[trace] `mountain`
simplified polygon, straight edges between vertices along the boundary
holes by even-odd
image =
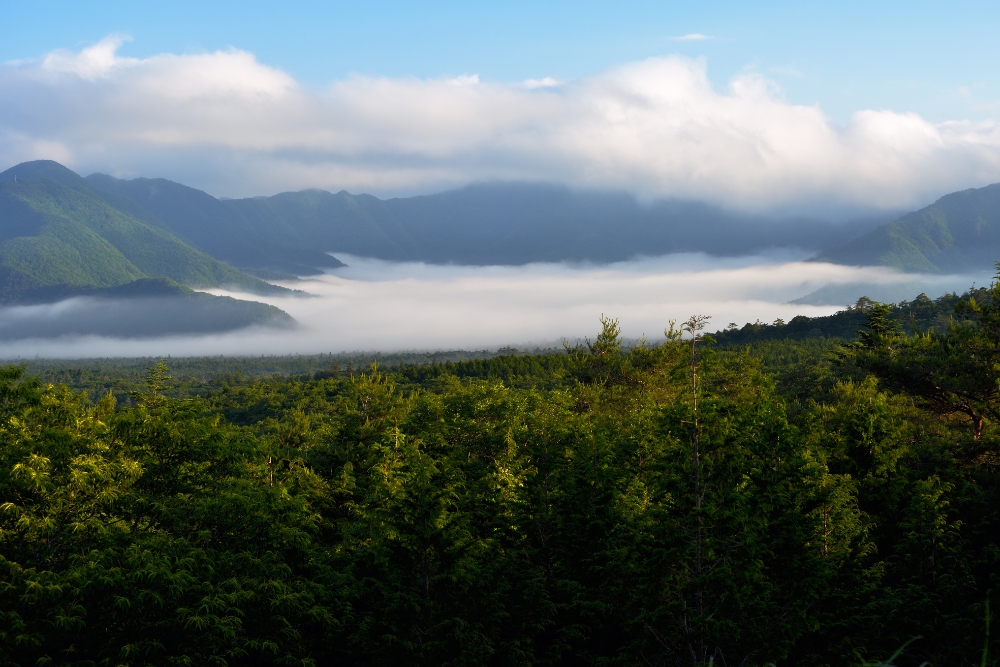
[[[990,269],[1000,257],[1000,183],[981,188],[966,190],[945,195],[929,206],[901,217],[843,245],[818,253],[817,260],[850,265],[886,265],[906,271],[961,273]]]
[[[50,160],[19,165],[0,174],[0,304],[31,300],[53,288],[67,292],[122,285],[144,278],[168,278],[180,284],[198,288],[228,287],[261,294],[288,292],[236,269],[190,246],[169,231],[139,218],[147,215],[128,200],[121,200],[118,208],[101,196],[75,173]]]
[[[433,244],[436,239],[414,239],[406,226],[406,222],[399,219],[384,201],[370,195],[355,195],[342,191],[335,194],[320,190],[307,190],[299,192],[289,192],[267,197],[226,201],[227,205],[241,212],[252,228],[259,234],[270,239],[292,237],[303,243],[326,250],[392,260],[409,260],[424,259],[422,250],[428,243]]]
[[[870,230],[885,220],[862,220],[838,224],[801,218],[775,219],[736,213],[697,202],[663,201],[647,205],[624,193],[581,192],[555,185],[514,183],[479,184],[431,195],[383,200],[370,195],[310,190],[236,200],[218,200],[200,191],[162,179],[123,180],[95,173],[85,180],[96,191],[125,197],[156,219],[159,225],[207,253],[245,269],[308,275],[340,264],[324,253],[338,252],[384,259],[479,265],[512,265],[548,261],[617,262],[641,255],[695,252],[732,256],[784,247],[815,251],[838,244]]]
[[[415,242],[383,201],[371,196],[313,190],[236,200],[219,200],[201,191],[163,179],[119,179],[103,174],[91,174],[85,181],[97,191],[123,197],[156,218],[158,224],[205,252],[248,271],[308,275],[344,265],[326,252],[335,251],[394,260],[422,259],[421,245]]]
[[[434,262],[459,261],[460,256],[473,264],[517,264],[542,261],[578,261],[609,262],[681,252],[699,252],[723,256],[737,256],[779,248],[820,249],[853,237],[875,226],[878,222],[863,220],[839,224],[801,218],[776,219],[733,212],[699,202],[667,200],[643,204],[626,193],[577,191],[559,185],[499,183],[475,185],[434,195],[386,200],[386,207],[416,240],[434,240],[421,248],[422,259]]]
[[[291,228],[277,228],[266,239],[255,231],[238,208],[203,192],[165,179],[138,178],[131,180],[118,179],[102,174],[91,174],[84,182],[107,200],[109,195],[129,202],[151,224],[168,230],[187,243],[207,254],[234,266],[250,270],[297,274],[316,273],[316,269],[341,267],[342,263],[331,256],[310,246]]]
[[[702,203],[676,200],[643,203],[625,193],[580,191],[556,185],[521,183],[483,183],[431,195],[383,200],[370,195],[310,190],[236,200],[219,200],[199,190],[164,179],[122,179],[95,173],[84,179],[55,162],[41,161],[19,165],[0,176],[9,180],[15,173],[25,180],[46,180],[78,192],[86,191],[130,220],[161,232],[234,268],[268,278],[310,275],[343,265],[328,253],[344,253],[390,260],[475,265],[516,265],[534,262],[583,261],[602,263],[680,252],[733,256],[784,248],[816,251],[839,245],[873,229],[886,219],[863,219],[839,224],[804,218],[778,219],[732,212]],[[145,275],[163,275],[195,287],[219,278],[195,280],[166,273],[151,273],[137,266]]]
[[[92,335],[119,338],[138,338],[185,334],[192,335],[229,331],[253,326],[294,327],[294,320],[283,311],[271,305],[196,292],[167,279],[139,279],[126,284],[105,288],[79,288],[75,290],[52,288],[42,301],[62,301],[56,305],[6,308],[0,322],[0,340]]]

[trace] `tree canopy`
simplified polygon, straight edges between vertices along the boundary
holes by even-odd
[[[624,347],[616,320],[606,317],[595,341],[538,356],[507,355],[440,365],[335,369],[314,376],[235,379],[190,392],[170,377],[169,363],[155,364],[127,402],[36,381],[14,366],[0,369],[0,658],[5,665],[443,665],[841,665],[886,658],[905,645],[893,664],[965,664],[998,654],[985,633],[986,605],[997,578],[1000,528],[995,399],[985,389],[994,381],[995,301],[977,298],[962,305],[946,332],[912,334],[894,326],[874,303],[856,345],[770,340],[751,347],[720,347],[700,337],[705,320],[669,326],[663,339]],[[921,389],[947,377],[950,401],[969,395],[980,422]],[[964,354],[963,378],[951,378]]]

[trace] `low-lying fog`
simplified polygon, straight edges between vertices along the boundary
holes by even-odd
[[[90,336],[0,341],[0,358],[62,357],[243,355],[451,349],[493,349],[503,346],[557,345],[562,340],[596,335],[601,313],[619,318],[624,336],[660,340],[670,319],[682,320],[695,313],[713,316],[709,330],[724,328],[728,324],[831,314],[864,294],[877,299],[898,301],[923,291],[932,297],[989,282],[989,275],[947,276],[917,276],[874,267],[861,268],[803,261],[803,257],[792,254],[720,259],[697,254],[684,254],[599,266],[588,265],[538,264],[516,267],[435,266],[418,263],[396,263],[339,255],[349,266],[318,278],[286,284],[314,296],[277,298],[228,293],[236,297],[271,303],[292,315],[300,325],[292,329],[251,328],[231,333],[139,339],[118,339]],[[0,321],[65,317],[71,309],[100,308],[93,301],[73,300],[54,305],[0,308]],[[788,303],[811,294],[806,303]]]

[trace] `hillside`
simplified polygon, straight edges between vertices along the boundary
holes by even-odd
[[[654,256],[684,252],[699,252],[719,256],[737,256],[779,248],[821,249],[851,238],[874,227],[876,222],[865,220],[837,224],[814,219],[796,218],[777,219],[729,211],[696,201],[666,200],[643,204],[627,193],[582,191],[554,185],[518,183],[479,184],[432,195],[385,200],[386,212],[420,244],[420,259],[436,263],[459,262],[474,264],[519,264],[531,262],[573,261],[616,262],[639,256]]]
[[[861,297],[855,305],[828,316],[810,317],[799,315],[786,322],[780,320],[770,323],[759,322],[749,323],[738,329],[734,324],[712,335],[721,346],[753,344],[763,341],[793,340],[797,341],[822,338],[854,339],[865,323],[867,313],[874,302],[866,297]],[[989,298],[988,290],[984,288],[974,288],[961,295],[945,294],[933,300],[921,293],[912,300],[891,304],[891,316],[905,332],[913,335],[928,331],[944,332],[952,320],[956,304],[961,300],[972,298],[981,304]]]
[[[144,278],[126,284],[102,288],[70,288],[63,286],[42,289],[31,296],[44,303],[76,297],[51,308],[8,308],[0,322],[0,340],[12,340],[92,335],[124,339],[188,334],[193,335],[231,331],[252,326],[291,327],[296,323],[287,313],[271,305],[197,292],[169,280]]]
[[[160,178],[121,179],[94,173],[85,179],[51,160],[21,164],[0,174],[0,182],[9,182],[17,173],[23,185],[42,180],[53,182],[46,192],[30,194],[31,210],[56,216],[45,225],[25,222],[23,214],[0,209],[5,223],[4,238],[26,236],[15,230],[25,223],[32,239],[10,243],[2,284],[27,285],[39,280],[100,285],[142,276],[163,276],[191,286],[230,285],[260,293],[271,289],[245,272],[266,278],[311,275],[343,265],[328,253],[343,253],[389,260],[476,265],[515,265],[536,262],[585,261],[602,263],[681,252],[734,256],[783,248],[819,251],[816,260],[855,265],[885,265],[908,271],[951,273],[987,270],[1000,255],[1000,185],[949,194],[927,207],[876,227],[880,220],[867,219],[837,224],[804,218],[777,219],[732,212],[698,202],[670,200],[645,204],[624,193],[578,191],[555,185],[516,183],[478,184],[431,195],[385,199],[363,194],[309,190],[235,200],[219,199],[197,189]],[[83,248],[101,274],[83,278],[69,246]],[[54,258],[50,275],[39,275],[18,257],[38,255]],[[66,223],[85,213],[89,233]],[[101,225],[93,221],[114,218],[119,222]]]
[[[266,237],[259,234],[246,219],[239,208],[200,191],[168,180],[139,178],[128,181],[101,174],[93,174],[84,181],[104,198],[114,196],[131,202],[134,207],[149,214],[151,223],[168,230],[199,250],[236,267],[252,270],[300,274],[315,273],[317,268],[336,268],[344,264],[329,255],[315,249],[291,227],[271,227]]]
[[[1000,257],[1000,183],[981,188],[961,191],[943,196],[930,206],[905,215],[894,222],[882,226],[845,244],[819,253],[816,260],[852,265],[886,265],[906,271],[957,273],[991,268]]]
[[[862,220],[839,224],[799,218],[778,220],[731,212],[697,202],[664,201],[646,205],[623,193],[582,192],[559,186],[517,183],[481,184],[431,195],[383,200],[370,195],[310,190],[236,200],[218,200],[201,191],[162,179],[136,179],[127,181],[95,173],[85,181],[101,193],[127,198],[179,237],[210,254],[242,268],[304,275],[340,265],[325,252],[338,252],[384,259],[479,265],[514,265],[546,261],[620,262],[636,256],[688,252],[733,256],[781,247],[818,250],[842,243],[874,228],[882,220]]]
[[[226,201],[227,205],[241,212],[253,230],[264,237],[273,239],[294,237],[313,247],[390,260],[425,259],[425,246],[433,241],[413,238],[406,226],[382,200],[369,195],[355,195],[342,191],[335,194],[320,190],[282,193],[275,196]]]
[[[197,288],[228,287],[261,294],[286,291],[236,269],[186,244],[169,231],[143,221],[131,213],[109,204],[75,174],[55,163],[43,162],[19,166],[0,174],[0,303],[15,303],[59,286],[71,290],[77,288],[105,288],[132,282],[141,278],[168,278],[181,284]]]

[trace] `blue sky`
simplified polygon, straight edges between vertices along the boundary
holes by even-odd
[[[168,177],[222,196],[245,196],[312,187],[390,196],[423,193],[483,180],[548,181],[579,187],[624,190],[643,198],[687,197],[745,210],[838,215],[916,207],[948,192],[1000,181],[1000,39],[1000,3],[859,2],[679,3],[660,2],[438,3],[352,2],[79,2],[7,0],[0,15],[0,168],[31,159],[55,159],[82,173]]]
[[[0,22],[0,60],[32,58],[58,48],[81,48],[115,32],[130,34],[134,40],[121,48],[121,55],[143,57],[161,53],[190,53],[234,47],[254,53],[261,62],[282,69],[306,85],[321,86],[350,74],[432,77],[478,73],[483,80],[516,81],[547,76],[573,80],[624,62],[673,53],[707,59],[709,76],[718,87],[740,72],[751,68],[779,84],[789,102],[820,105],[835,120],[844,121],[858,108],[914,111],[931,121],[992,117],[1000,107],[1000,84],[995,67],[1000,60],[1000,3],[974,2],[566,2],[217,2],[177,0],[170,2],[66,2],[59,0],[7,1]],[[671,39],[693,33],[708,35],[713,39],[683,42]]]

